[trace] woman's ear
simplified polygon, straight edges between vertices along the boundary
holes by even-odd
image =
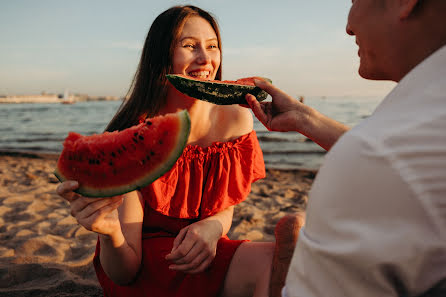
[[[399,14],[400,20],[404,20],[408,18],[413,12],[416,6],[421,0],[400,0],[400,9]]]

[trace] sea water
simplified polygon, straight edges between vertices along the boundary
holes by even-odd
[[[0,150],[7,150],[32,152],[59,153],[62,149],[62,144],[69,131],[74,131],[84,135],[89,135],[103,132],[106,126],[118,109],[122,101],[89,101],[66,105],[62,104],[0,104]],[[323,161],[325,151],[307,138],[295,132],[278,133],[269,131],[255,118],[254,125],[264,156],[266,168],[287,169],[308,168],[317,169]],[[370,115],[383,98],[377,97],[358,98],[350,97],[309,97],[305,99],[305,104],[315,108],[322,113],[351,127],[357,124]]]

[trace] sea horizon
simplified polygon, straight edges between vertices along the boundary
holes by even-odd
[[[72,104],[34,103],[20,104],[0,104],[0,150],[34,153],[47,153],[56,154],[61,152],[63,142],[69,131],[73,131],[85,135],[102,133],[122,102],[120,99],[111,101],[85,101]],[[254,130],[255,130],[264,155],[265,167],[273,169],[318,169],[322,163],[325,151],[306,137],[296,132],[288,132],[284,133],[268,131],[254,116]],[[378,97],[370,97],[358,99],[350,96],[313,96],[305,98],[305,103],[315,108],[322,113],[351,127],[357,124],[371,114],[382,99]]]

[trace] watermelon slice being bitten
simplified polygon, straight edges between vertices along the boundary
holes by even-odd
[[[190,130],[190,121],[188,112],[184,110],[176,113],[159,116],[149,119],[144,122],[121,131],[109,132],[87,136],[83,136],[71,131],[64,142],[64,149],[59,157],[55,174],[60,181],[75,180],[79,182],[79,187],[76,192],[87,197],[111,197],[126,193],[146,186],[161,176],[170,169],[182,153],[186,145]]]
[[[204,80],[184,75],[174,74],[168,74],[166,76],[170,83],[180,92],[190,97],[220,105],[247,104],[245,97],[247,93],[254,95],[258,101],[262,101],[266,99],[268,95],[266,92],[255,86],[254,79],[263,79],[271,82],[271,80],[267,78],[254,77],[242,78],[235,81]]]

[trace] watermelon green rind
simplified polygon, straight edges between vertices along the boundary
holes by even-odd
[[[144,187],[156,180],[172,168],[172,167],[183,152],[187,142],[190,132],[190,128],[191,124],[188,112],[185,110],[178,113],[181,130],[177,134],[177,145],[174,150],[170,153],[166,161],[155,170],[141,177],[131,184],[110,188],[106,188],[102,189],[85,186],[81,184],[74,192],[86,197],[98,198],[103,197],[111,197],[121,195]],[[57,167],[53,174],[62,182],[69,180],[60,171]]]
[[[254,95],[258,101],[262,101],[266,99],[268,95],[266,92],[255,86],[249,85],[235,84],[216,81],[209,81],[199,80],[178,75],[168,74],[166,76],[170,83],[179,91],[191,97],[209,102],[220,105],[243,104],[247,104],[245,97],[247,93]],[[262,78],[267,80],[271,82],[271,80],[266,78]]]

